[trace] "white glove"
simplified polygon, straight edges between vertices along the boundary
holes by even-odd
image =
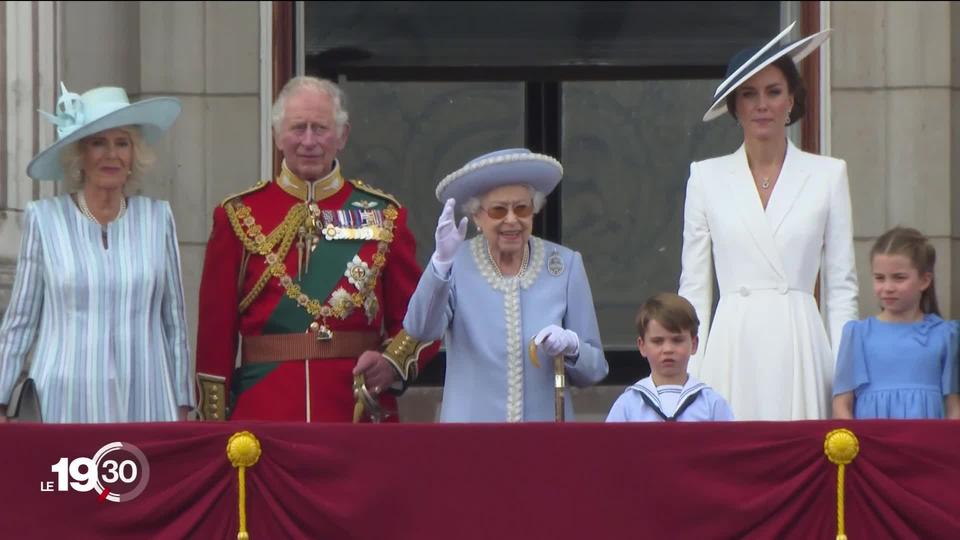
[[[454,207],[456,203],[454,198],[450,198],[446,202],[440,216],[435,234],[436,248],[432,257],[432,261],[437,270],[444,276],[448,273],[452,265],[454,257],[459,247],[465,238],[468,218],[464,216],[460,221],[459,226],[455,225]]]
[[[562,328],[556,325],[549,325],[540,331],[534,339],[534,343],[546,356],[551,358],[560,355],[571,357],[576,357],[579,353],[579,340],[578,336],[574,331]]]

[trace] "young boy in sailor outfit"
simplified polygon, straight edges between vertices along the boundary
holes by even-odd
[[[694,421],[733,420],[732,411],[723,397],[711,388],[688,374],[687,367],[691,355],[697,352],[699,320],[692,305],[684,298],[672,293],[660,293],[647,300],[640,308],[636,321],[639,336],[637,342],[640,352],[648,359],[652,374],[632,385],[617,399],[607,417],[606,422],[655,421]]]

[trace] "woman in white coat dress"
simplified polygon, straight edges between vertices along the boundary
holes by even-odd
[[[738,420],[825,419],[828,415],[836,351],[845,321],[858,318],[857,293],[849,192],[845,161],[803,152],[786,139],[786,127],[804,115],[804,87],[795,63],[817,48],[828,37],[829,29],[783,46],[778,42],[792,29],[792,25],[763,47],[745,50],[735,55],[703,121],[709,121],[729,111],[743,130],[744,142],[734,154],[692,163],[685,204],[680,294],[692,302],[701,318],[701,354],[690,362],[690,372],[726,397]],[[828,325],[826,329],[814,293],[818,273],[823,278],[821,298]],[[719,304],[711,325],[714,267],[719,287]]]

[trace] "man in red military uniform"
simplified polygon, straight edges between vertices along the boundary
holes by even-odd
[[[383,410],[395,421],[396,401],[394,392],[413,379],[424,362],[435,353],[440,344],[418,343],[401,330],[407,304],[422,272],[415,260],[415,241],[407,226],[407,211],[393,197],[357,180],[343,180],[336,155],[344,148],[349,131],[341,90],[332,82],[300,76],[287,83],[274,104],[274,135],[284,158],[282,171],[274,182],[260,182],[247,191],[229,198],[215,209],[213,229],[208,242],[200,290],[197,365],[201,415],[206,419],[297,420],[347,422],[362,417],[356,399],[364,403],[366,413],[378,418]],[[236,367],[238,344],[241,364]]]

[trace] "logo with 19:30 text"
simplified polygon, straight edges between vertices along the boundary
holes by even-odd
[[[91,457],[61,458],[51,466],[51,470],[56,476],[55,480],[41,481],[41,492],[95,492],[100,502],[128,502],[139,496],[145,489],[149,481],[150,471],[149,464],[143,452],[133,444],[122,442],[112,442],[103,446]]]

